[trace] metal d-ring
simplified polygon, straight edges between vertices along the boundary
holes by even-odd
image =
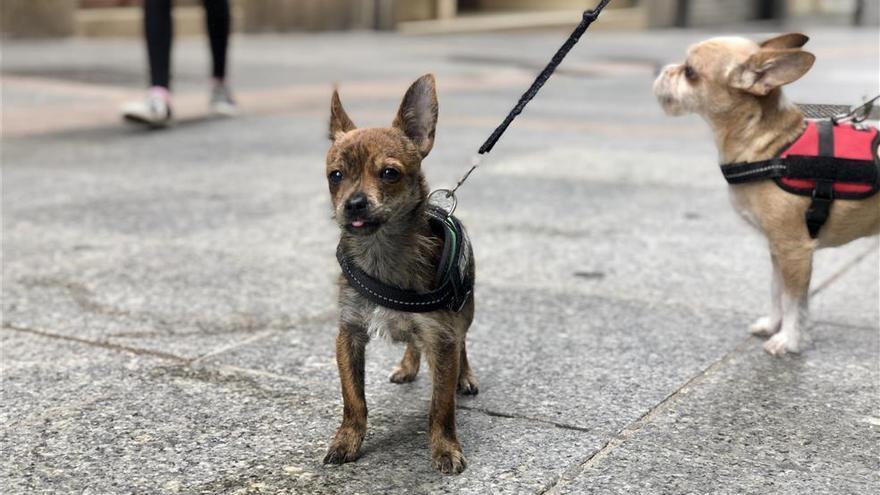
[[[457,199],[453,190],[445,189],[437,189],[430,193],[428,197],[428,203],[435,205],[447,212],[447,216],[452,216],[457,206]],[[447,208],[443,205],[444,200],[448,201],[451,197],[451,207]],[[439,194],[443,197],[439,202],[434,197]]]

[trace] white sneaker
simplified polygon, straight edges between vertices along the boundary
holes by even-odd
[[[237,107],[229,89],[226,85],[221,83],[222,84],[215,84],[212,90],[210,101],[210,107],[213,115],[230,117],[237,115]]]
[[[121,110],[124,118],[128,121],[148,125],[152,127],[164,127],[171,123],[172,117],[172,111],[170,106],[166,100],[160,96],[156,95],[149,95],[145,100],[129,102],[123,105]]]

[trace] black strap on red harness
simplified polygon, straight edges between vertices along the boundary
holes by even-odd
[[[811,203],[805,214],[805,220],[811,238],[816,238],[827,219],[834,199],[862,199],[876,193],[880,188],[880,164],[876,157],[878,138],[871,144],[874,160],[852,159],[835,156],[835,138],[834,129],[837,124],[831,119],[814,121],[818,135],[818,152],[807,156],[781,153],[771,159],[757,162],[743,162],[721,165],[722,173],[729,184],[739,184],[761,180],[772,179],[782,188],[792,193],[811,196]],[[836,192],[835,183],[849,183],[862,184],[872,186],[865,192],[852,193],[846,192]],[[790,187],[789,181],[794,180],[809,180],[814,185],[808,189]]]
[[[389,285],[368,274],[353,261],[346,256],[340,244],[337,250],[337,259],[343,274],[355,290],[368,300],[380,306],[401,311],[420,313],[441,310],[450,310],[457,312],[462,309],[473,289],[474,281],[469,275],[467,264],[471,256],[471,248],[464,229],[458,220],[444,211],[434,208],[429,208],[428,213],[429,222],[436,235],[443,239],[443,250],[437,272],[436,280],[437,288],[428,292],[419,292]]]
[[[877,167],[862,167],[856,166],[852,167],[828,166],[829,163],[835,164],[834,155],[834,143],[833,122],[829,120],[822,120],[817,122],[818,136],[818,158],[814,159],[817,163],[806,171],[816,178],[816,184],[811,195],[811,202],[805,214],[805,219],[810,237],[814,239],[818,237],[819,231],[827,220],[834,197],[834,182],[844,169],[873,171],[876,180]]]

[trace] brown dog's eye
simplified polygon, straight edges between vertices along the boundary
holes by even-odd
[[[381,170],[380,175],[381,179],[387,182],[395,182],[399,180],[402,174],[396,169],[391,167],[386,167]]]
[[[695,80],[697,78],[697,74],[693,67],[689,65],[686,65],[684,69],[684,74],[687,79],[691,81]]]
[[[342,172],[338,170],[334,170],[328,175],[328,179],[331,184],[336,185],[337,185],[342,182],[344,176]]]

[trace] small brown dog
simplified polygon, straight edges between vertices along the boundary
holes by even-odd
[[[689,49],[685,64],[667,66],[654,83],[654,93],[668,115],[695,113],[703,117],[712,128],[722,165],[768,161],[772,165],[780,152],[800,138],[809,126],[798,107],[786,102],[780,87],[801,78],[812,66],[816,57],[800,48],[809,40],[804,34],[791,33],[769,39],[759,44],[743,38],[716,38],[696,44]],[[770,315],[759,319],[749,328],[753,334],[770,337],[763,347],[771,354],[797,353],[801,349],[806,322],[813,253],[816,248],[836,246],[880,232],[880,193],[857,200],[835,199],[814,240],[805,223],[811,203],[811,197],[789,193],[771,179],[733,185],[729,172],[724,173],[731,185],[730,194],[733,205],[746,221],[761,231],[768,240],[773,269]],[[876,142],[869,153],[876,158]]]
[[[434,76],[426,75],[414,82],[406,93],[391,127],[357,129],[344,111],[337,92],[332,95],[330,126],[331,145],[325,162],[335,218],[342,232],[337,254],[343,273],[339,281],[340,324],[335,347],[344,403],[343,420],[323,462],[339,464],[355,460],[366,432],[367,411],[364,389],[365,346],[371,336],[382,336],[407,345],[402,359],[389,376],[393,383],[412,382],[416,377],[423,352],[432,371],[433,389],[429,421],[429,432],[433,466],[444,473],[461,473],[466,464],[456,433],[455,414],[456,391],[474,396],[479,387],[467,360],[465,337],[474,315],[473,283],[474,259],[467,236],[455,218],[440,214],[428,204],[428,189],[420,165],[433,147],[438,110]]]

